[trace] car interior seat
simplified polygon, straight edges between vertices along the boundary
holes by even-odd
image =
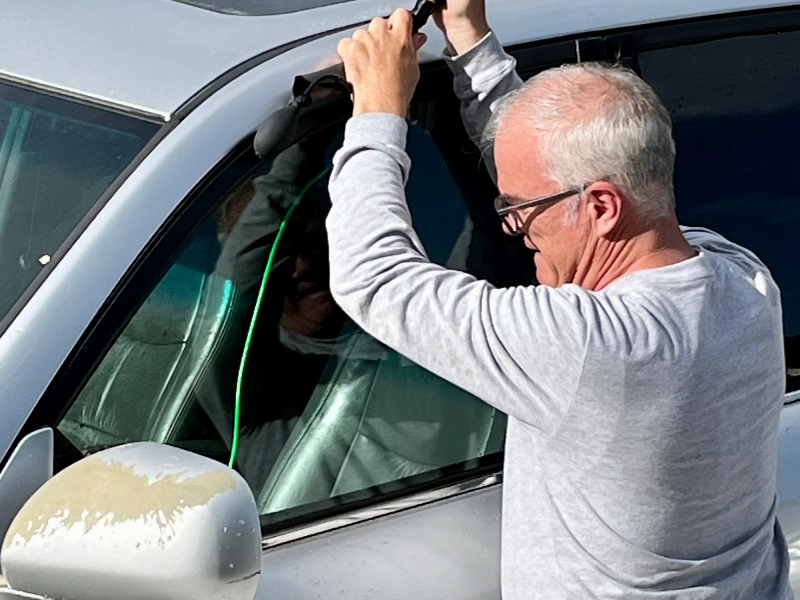
[[[213,354],[233,305],[234,287],[231,281],[213,274],[213,267],[219,252],[213,227],[206,234],[197,237],[168,272],[133,317],[95,372],[59,426],[60,430],[84,453],[112,445],[141,440],[172,442],[189,408],[191,394]]]
[[[376,343],[360,332],[345,351],[330,358],[328,370],[300,418],[259,495],[258,504],[262,514],[272,513],[338,496],[484,456],[502,450],[506,416],[457,387],[439,378],[386,348],[379,359],[360,358],[356,346],[366,340]]]

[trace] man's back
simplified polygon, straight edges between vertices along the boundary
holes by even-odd
[[[734,598],[789,598],[783,537],[775,534],[775,488],[777,427],[784,386],[779,293],[764,266],[748,253],[710,232],[688,229],[687,238],[702,251],[697,257],[668,267],[637,272],[624,277],[601,292],[587,292],[571,285],[549,293],[574,295],[589,326],[578,387],[564,419],[553,433],[544,437],[521,420],[512,419],[509,427],[504,498],[504,595],[508,598]]]

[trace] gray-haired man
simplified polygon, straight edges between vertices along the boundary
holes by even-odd
[[[675,215],[672,182],[674,152],[669,115],[652,90],[630,71],[588,64],[545,72],[523,86],[485,21],[484,0],[452,0],[437,16],[456,57],[451,60],[467,126],[479,145],[492,138],[500,198],[496,205],[508,234],[519,234],[534,254],[540,287],[502,289],[429,263],[414,232],[403,194],[410,163],[404,151],[406,110],[418,78],[415,49],[425,40],[411,36],[410,15],[402,10],[343,41],[339,49],[354,90],[355,110],[330,183],[333,208],[328,220],[332,289],[338,302],[366,331],[423,366],[465,388],[509,414],[504,490],[502,573],[504,598],[621,598],[632,599],[789,598],[787,549],[777,522],[775,488],[777,428],[784,384],[780,295],[767,269],[753,254],[706,230],[679,228]]]

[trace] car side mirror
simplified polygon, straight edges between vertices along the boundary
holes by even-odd
[[[53,477],[30,498],[15,518],[4,540],[0,561],[11,590],[65,600],[129,600],[145,598],[156,600],[218,600],[222,598],[250,600],[255,597],[261,569],[261,540],[258,510],[252,493],[242,477],[221,463],[175,448],[144,441],[109,449],[81,460]]]
[[[31,496],[53,476],[54,433],[52,429],[44,428],[26,435],[15,448],[0,475],[0,538],[4,537],[17,513]]]

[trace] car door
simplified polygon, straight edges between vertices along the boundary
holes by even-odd
[[[343,593],[390,598],[458,596],[468,598],[499,598],[500,477],[506,416],[379,344],[354,325],[336,307],[328,292],[324,224],[327,207],[326,181],[344,122],[320,120],[274,161],[258,161],[248,134],[212,167],[184,199],[161,196],[161,207],[140,190],[115,209],[131,212],[151,207],[151,227],[160,213],[160,223],[83,334],[20,434],[48,425],[56,431],[56,471],[99,449],[135,440],[157,440],[232,463],[248,480],[261,508],[264,540],[264,575],[261,597],[337,597]],[[490,206],[495,191],[461,125],[449,71],[439,62],[426,65],[412,111],[409,151],[415,164],[408,191],[416,225],[432,260],[507,285],[533,282],[533,263],[520,245],[504,236]],[[181,152],[200,143],[205,156],[186,165],[195,174],[221,145],[219,138],[227,86],[193,110],[175,132],[216,101],[214,119],[176,141],[167,162],[155,163],[143,189],[155,192],[154,181],[165,182],[164,163],[178,164]],[[272,69],[272,86],[299,72],[328,53],[334,38],[309,46]],[[574,58],[574,44],[558,42],[526,49],[526,65],[540,68]],[[235,81],[237,102],[249,111],[237,130],[245,129],[270,79],[252,72],[252,82]],[[117,217],[117,242],[129,235]]]

